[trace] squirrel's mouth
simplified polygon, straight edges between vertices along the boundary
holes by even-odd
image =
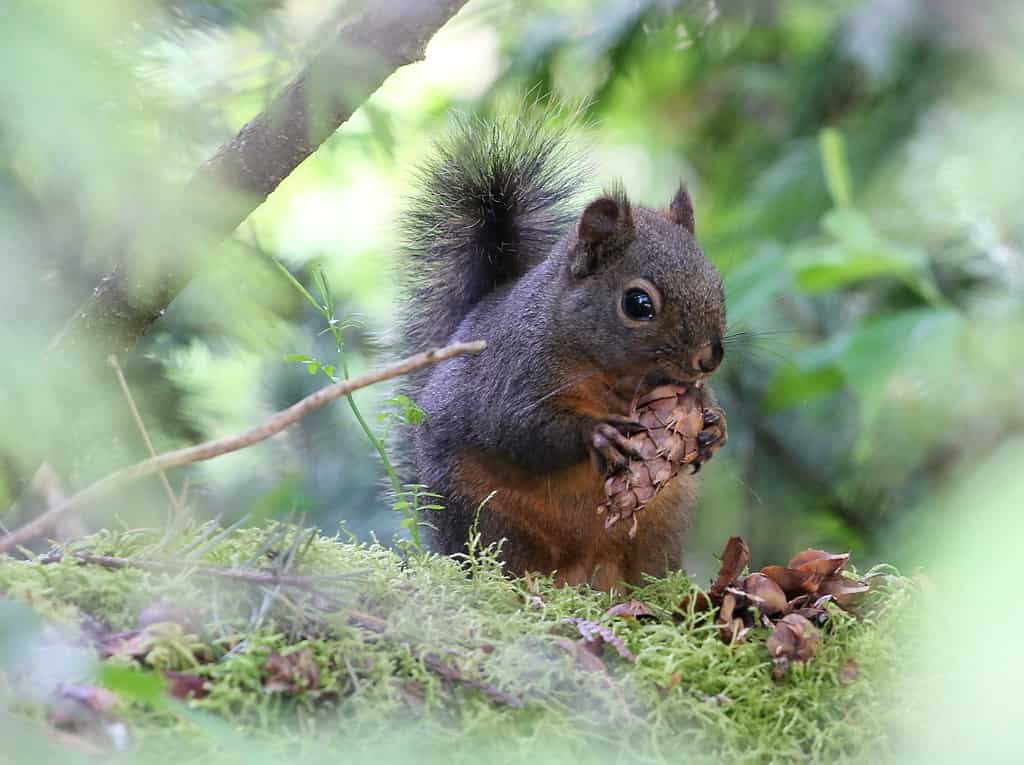
[[[678,370],[667,370],[659,368],[646,373],[643,380],[644,387],[651,389],[664,385],[678,385],[686,387],[695,386],[700,387],[708,375]]]
[[[646,394],[655,388],[665,385],[676,385],[684,387],[702,387],[707,375],[687,372],[681,369],[668,369],[663,366],[658,366],[649,369],[645,372],[633,374],[626,374],[618,377],[613,388],[613,392],[627,407],[630,403]]]

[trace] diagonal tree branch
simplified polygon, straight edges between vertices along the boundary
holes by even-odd
[[[422,59],[428,41],[468,0],[366,0],[362,13],[339,20],[333,38],[283,90],[263,112],[255,117],[198,169],[183,194],[179,210],[170,211],[161,232],[165,241],[151,241],[151,236],[128,235],[117,260],[120,265],[102,278],[84,304],[77,310],[47,350],[54,356],[88,342],[88,352],[101,358],[130,349],[154,323],[202,265],[202,253],[209,251],[243,222],[290,173],[310,155],[399,67]],[[152,279],[141,279],[130,265],[141,252],[158,258],[160,272]]]
[[[67,557],[84,564],[97,565],[108,569],[136,568],[163,573],[198,575],[222,578],[257,585],[275,585],[305,589],[312,589],[319,585],[350,581],[360,576],[361,572],[338,575],[295,575],[280,571],[258,570],[234,567],[229,568],[198,565],[193,561],[150,560],[91,554],[83,552],[66,552],[58,548],[56,552],[41,556],[38,560],[43,565],[59,563]]]
[[[324,387],[271,417],[262,424],[243,433],[160,454],[110,474],[50,508],[39,517],[0,538],[0,554],[6,553],[25,543],[46,533],[62,518],[117,488],[157,472],[209,459],[245,448],[275,435],[317,409],[354,391],[466,353],[478,353],[486,347],[485,341],[459,343],[417,354],[380,370]]]

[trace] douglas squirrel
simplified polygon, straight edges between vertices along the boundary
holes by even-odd
[[[635,394],[663,383],[701,384],[722,362],[725,309],[721,277],[696,243],[693,207],[688,192],[681,186],[665,212],[632,204],[619,186],[589,202],[579,214],[568,209],[585,173],[563,134],[547,129],[544,118],[528,117],[494,123],[463,119],[436,148],[418,175],[419,192],[403,215],[405,305],[403,320],[405,350],[416,351],[457,341],[487,340],[487,349],[479,355],[454,358],[408,378],[403,390],[427,412],[427,422],[401,434],[408,447],[405,479],[440,492],[445,509],[430,514],[435,549],[448,554],[462,553],[476,518],[483,544],[504,540],[500,555],[510,573],[555,572],[559,582],[608,589],[621,581],[639,583],[644,574],[660,575],[680,564],[684,535],[696,496],[696,480],[688,470],[677,475],[644,510],[636,538],[630,539],[623,523],[608,530],[595,509],[605,501],[604,478],[623,465],[632,448],[626,438],[639,426],[628,418]],[[725,418],[705,384],[701,389],[706,408],[700,455],[692,473],[726,442]]]

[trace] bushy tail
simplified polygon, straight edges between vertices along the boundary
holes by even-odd
[[[445,344],[469,310],[487,293],[515,279],[543,259],[571,222],[570,203],[584,176],[577,151],[572,150],[564,134],[548,127],[550,120],[542,112],[511,119],[488,122],[470,118],[458,119],[448,135],[434,146],[433,154],[417,172],[418,191],[405,210],[402,226],[405,256],[402,266],[406,295],[403,350],[411,352]]]

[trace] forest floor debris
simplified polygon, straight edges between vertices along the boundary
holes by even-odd
[[[847,574],[848,558],[810,550],[777,570],[743,573],[750,559],[741,540],[730,540],[719,577],[705,592],[680,572],[616,596],[580,588],[556,588],[550,578],[507,579],[492,554],[482,553],[464,566],[437,555],[405,558],[388,548],[345,542],[281,525],[222,534],[200,526],[169,543],[156,531],[101,532],[53,555],[27,562],[0,558],[0,624],[26,624],[22,638],[0,635],[0,647],[56,642],[82,659],[55,676],[36,649],[0,659],[0,698],[7,697],[7,714],[23,715],[54,747],[87,750],[156,761],[173,744],[180,762],[263,761],[325,761],[341,747],[353,762],[414,756],[420,761],[556,761],[576,757],[662,762],[685,751],[693,761],[849,760],[886,752],[892,712],[886,681],[905,650],[899,636],[916,585],[889,572]],[[104,556],[129,561],[177,561],[175,566],[100,565]],[[243,577],[209,575],[216,568],[254,573]],[[302,587],[287,586],[285,576],[302,577]],[[218,539],[214,545],[194,545],[200,537]],[[855,594],[857,616],[847,611]]]

